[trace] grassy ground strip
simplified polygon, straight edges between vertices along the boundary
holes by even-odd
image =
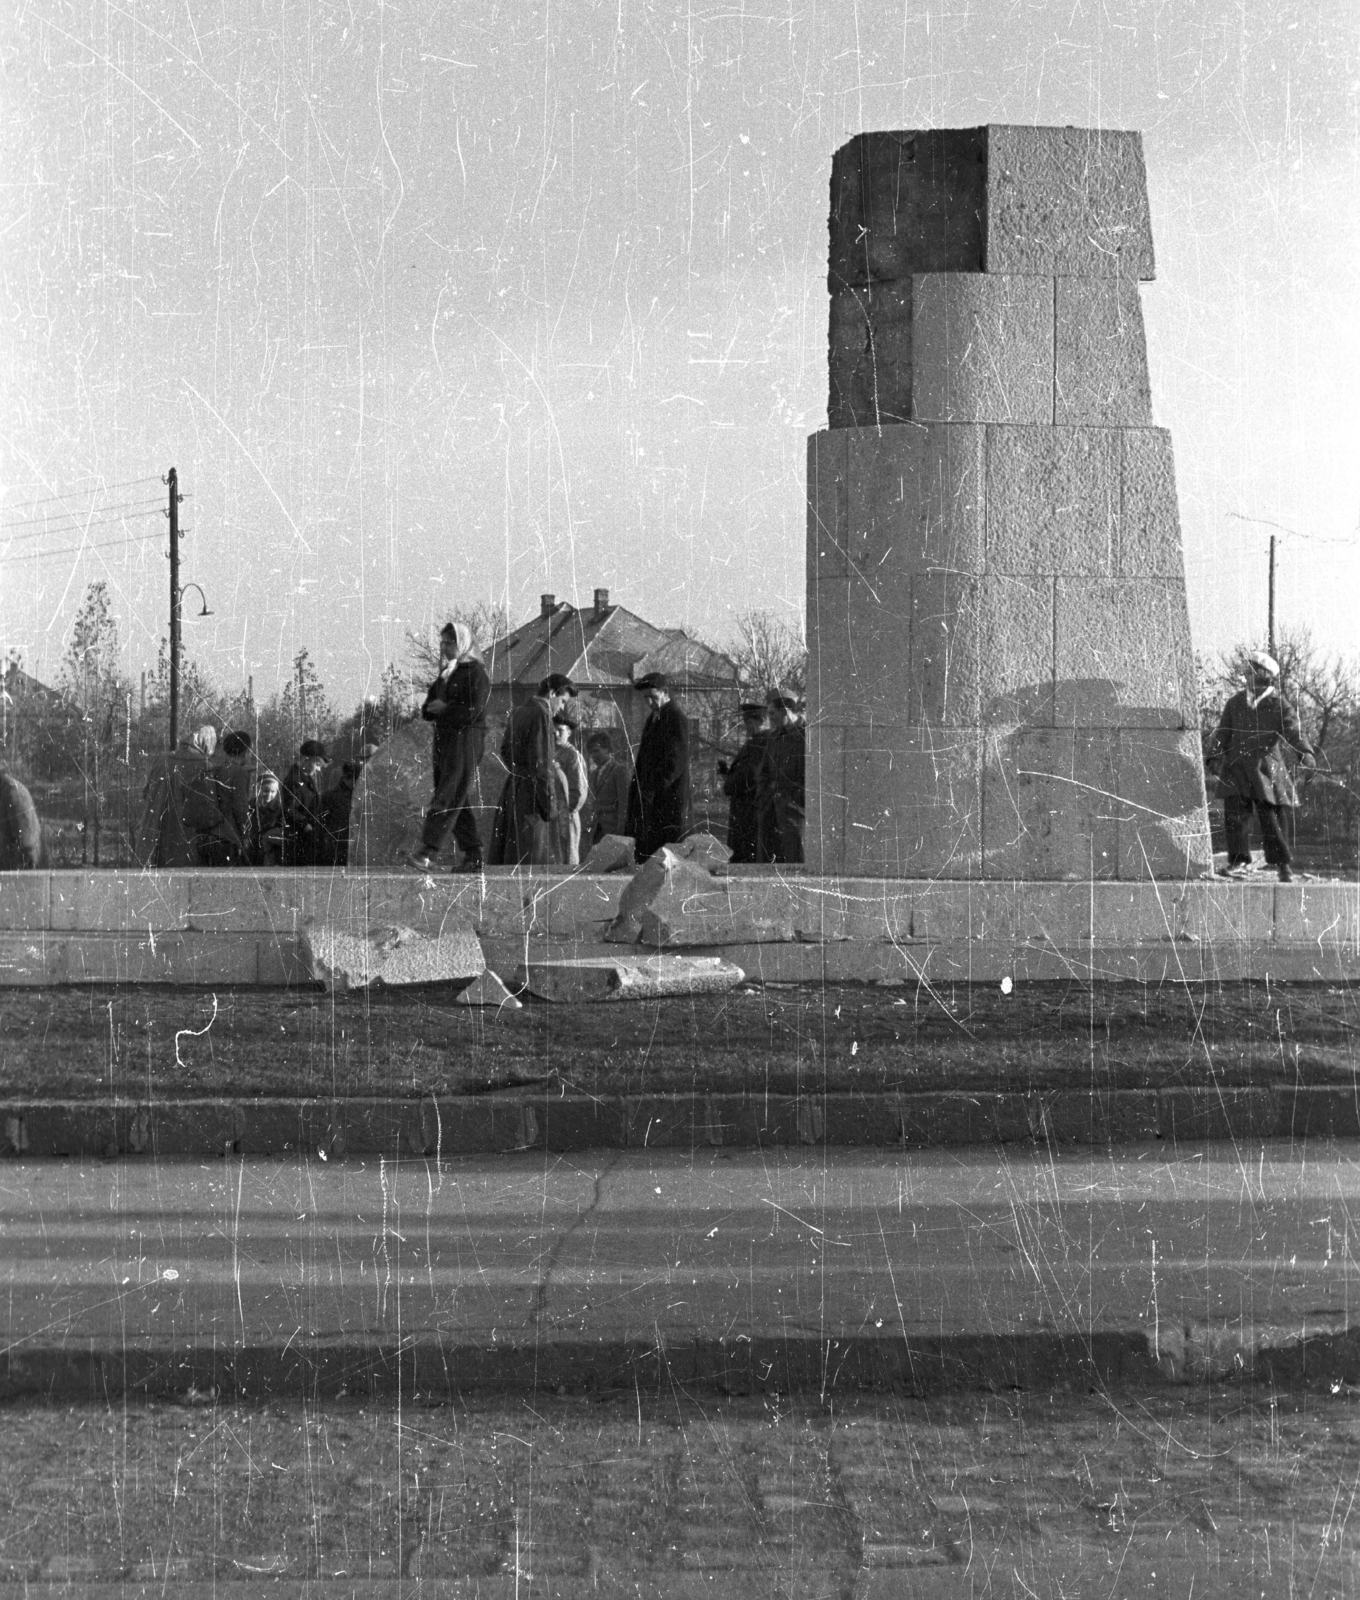
[[[241,990],[212,995],[198,991],[114,988],[7,990],[0,996],[0,1097],[148,1102],[199,1097],[443,1097],[536,1086],[550,1096],[919,1094],[941,1091],[1002,1094],[1354,1084],[1360,1069],[1360,986],[1240,984],[1189,987],[1031,983],[1004,994],[998,985],[745,987],[724,996],[571,1006],[531,1002],[518,1012],[461,1008],[440,988],[339,995]]]

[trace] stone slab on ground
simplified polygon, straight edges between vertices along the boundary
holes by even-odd
[[[548,1001],[579,1003],[597,1001],[642,1000],[674,995],[683,996],[724,992],[738,986],[746,978],[742,969],[716,956],[652,956],[624,957],[614,955],[527,961],[515,971],[514,985]]]
[[[470,985],[460,990],[454,998],[456,1004],[466,1006],[488,1006],[513,1010],[522,1009],[522,1002],[512,995],[496,972],[488,969],[480,974]]]
[[[393,986],[463,981],[480,977],[487,969],[481,945],[469,922],[450,924],[433,937],[407,927],[378,924],[360,927],[321,923],[309,927],[306,936],[314,977],[331,989],[340,990],[363,988],[376,983]]]

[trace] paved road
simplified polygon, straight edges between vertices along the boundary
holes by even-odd
[[[61,1354],[403,1347],[549,1351],[772,1341],[892,1349],[981,1339],[1085,1339],[1145,1332],[1168,1365],[1232,1367],[1236,1349],[1343,1331],[1360,1294],[1351,1230],[1360,1199],[1357,1147],[1342,1144],[1301,1158],[1286,1147],[1168,1153],[1161,1147],[1057,1158],[990,1152],[901,1154],[775,1152],[706,1157],[613,1153],[583,1160],[537,1156],[449,1162],[6,1163],[0,1188],[0,1345],[12,1371],[37,1371]]]

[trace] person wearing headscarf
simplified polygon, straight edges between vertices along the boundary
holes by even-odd
[[[475,872],[483,867],[483,845],[471,801],[485,747],[490,679],[467,625],[451,621],[442,629],[440,671],[428,690],[421,711],[422,718],[433,724],[433,796],[412,862],[427,869],[451,836],[463,854],[457,870]]]
[[[585,758],[571,741],[576,719],[564,708],[555,715],[554,722],[558,793],[558,815],[554,825],[556,834],[555,857],[560,864],[572,867],[578,866],[581,860],[582,812],[589,794],[589,784]]]
[[[1218,771],[1217,797],[1223,799],[1229,875],[1241,876],[1251,864],[1249,828],[1253,808],[1257,814],[1266,864],[1276,867],[1280,881],[1290,882],[1292,853],[1288,841],[1297,795],[1284,753],[1291,748],[1306,770],[1316,765],[1311,745],[1301,729],[1293,707],[1279,692],[1279,664],[1262,650],[1248,656],[1246,686],[1228,700],[1206,750],[1205,765]]]
[[[770,862],[801,863],[804,859],[806,732],[802,719],[801,703],[795,696],[771,690],[766,697],[772,729],[765,743],[760,778],[760,817],[762,857]]]
[[[745,742],[730,763],[719,761],[718,770],[724,792],[729,801],[728,844],[733,864],[751,864],[761,862],[768,858],[762,847],[760,824],[761,771],[769,735],[766,706],[758,702],[747,702],[739,707],[746,736]]]
[[[0,870],[27,870],[39,868],[46,863],[40,820],[29,789],[4,767],[0,765]]]
[[[688,719],[671,696],[666,675],[656,671],[638,679],[635,687],[644,693],[651,711],[639,741],[629,799],[626,833],[634,838],[636,859],[643,862],[664,845],[681,840],[690,825],[691,797]]]
[[[554,717],[577,691],[566,675],[552,674],[540,683],[536,696],[511,711],[501,743],[500,756],[508,774],[499,805],[488,858],[491,865],[549,865],[556,859],[554,825],[559,808]]]

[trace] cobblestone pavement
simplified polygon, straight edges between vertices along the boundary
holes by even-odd
[[[0,1579],[23,1593],[282,1595],[757,1595],[889,1600],[942,1596],[1350,1596],[1359,1594],[1360,1405],[1351,1393],[1307,1397],[1220,1387],[1155,1394],[974,1395],[940,1403],[901,1401],[827,1408],[751,1398],[705,1404],[680,1396],[540,1397],[428,1409],[340,1402],[255,1409],[177,1406],[7,1408],[0,1468]]]

